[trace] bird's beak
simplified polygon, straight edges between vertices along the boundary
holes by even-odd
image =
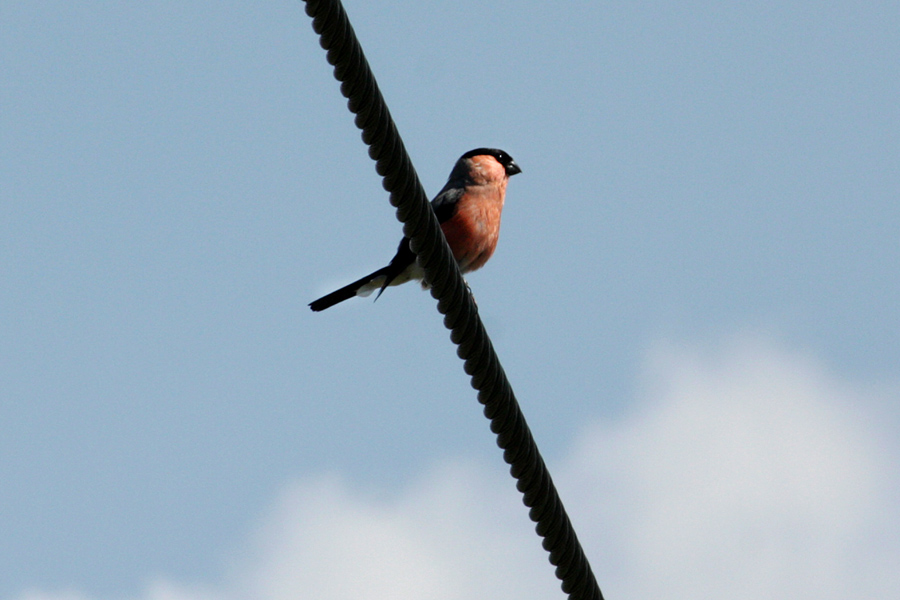
[[[515,161],[510,161],[506,167],[505,171],[506,171],[507,176],[510,176],[521,173],[522,171]]]

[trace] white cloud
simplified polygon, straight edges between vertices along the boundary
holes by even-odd
[[[512,479],[497,481],[471,465],[447,464],[438,467],[412,488],[388,500],[365,498],[334,476],[296,483],[286,489],[258,534],[255,551],[241,583],[241,596],[272,600],[286,600],[300,597],[322,598],[392,598],[443,599],[482,597],[504,598],[527,597],[536,587],[552,594],[557,587],[551,575],[536,583],[530,573],[548,567],[529,527],[525,511],[512,488]]]
[[[897,516],[897,443],[871,420],[877,403],[835,379],[810,360],[758,340],[743,340],[705,352],[667,344],[655,350],[648,369],[651,375],[638,409],[621,423],[596,425],[582,436],[564,478],[578,504],[572,506],[587,516],[588,543],[604,549],[603,556],[623,571],[616,573],[600,568],[622,593],[612,597],[725,598],[793,598],[900,597],[900,570],[886,565],[900,565],[900,528]]]
[[[61,591],[50,593],[37,590],[29,590],[18,596],[19,600],[89,600],[87,597],[75,591],[69,590]]]
[[[761,340],[741,340],[710,350],[660,344],[648,360],[646,385],[632,412],[620,421],[588,426],[554,475],[607,598],[825,599],[900,597],[900,521],[897,516],[899,444],[888,423],[896,420],[896,391],[870,392],[837,380],[808,358]],[[159,582],[146,591],[146,600],[277,600],[351,598],[379,599],[564,598],[506,471],[450,462],[435,467],[414,485],[399,491],[362,492],[335,475],[290,483],[272,506],[230,579],[204,590]],[[28,593],[18,600],[88,600],[79,595]]]

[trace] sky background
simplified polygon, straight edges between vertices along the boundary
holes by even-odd
[[[0,600],[196,600],[564,598],[430,296],[411,284],[313,315],[306,303],[386,263],[402,233],[301,2],[2,2],[0,22]],[[437,193],[459,154],[481,145],[506,149],[524,170],[510,182],[499,248],[487,268],[467,276],[489,332],[607,598],[900,598],[900,282],[900,4],[894,2],[573,2],[347,1],[345,5],[427,192]]]

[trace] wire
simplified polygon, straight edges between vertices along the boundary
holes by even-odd
[[[469,375],[494,433],[526,506],[547,551],[563,590],[571,600],[603,600],[602,594],[572,525],[480,318],[477,307],[453,257],[360,45],[340,0],[305,0],[307,13],[313,20],[313,27],[339,82],[365,142],[393,206],[421,266],[446,326]]]

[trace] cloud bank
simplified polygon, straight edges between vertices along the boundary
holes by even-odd
[[[868,389],[838,379],[810,358],[759,339],[741,339],[708,349],[661,343],[650,355],[635,408],[619,421],[592,424],[579,433],[568,456],[551,466],[561,493],[607,598],[825,599],[900,597],[900,443],[896,431],[899,395],[896,389]],[[198,587],[158,580],[145,590],[143,600],[294,600],[298,599],[437,600],[564,598],[510,478],[486,466],[450,461],[436,465],[404,490],[358,490],[338,475],[328,474],[288,483],[242,549],[227,579]],[[16,600],[94,600],[76,591],[28,591]]]

